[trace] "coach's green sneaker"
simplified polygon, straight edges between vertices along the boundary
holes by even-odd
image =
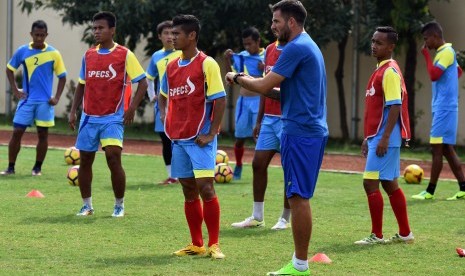
[[[458,192],[453,196],[449,198],[446,199],[449,201],[461,199],[465,199],[465,191],[460,191]]]
[[[398,243],[403,243],[410,244],[414,243],[414,237],[412,232],[410,232],[409,235],[408,235],[404,237],[397,233],[392,237],[386,240],[385,243],[389,244]]]
[[[361,240],[353,242],[355,243],[353,244],[360,245],[367,245],[384,244],[385,242],[385,240],[381,238],[381,239],[377,237],[373,232],[371,235]]]
[[[294,267],[292,261],[283,267],[279,270],[274,272],[269,272],[266,274],[271,276],[276,275],[310,275],[310,271],[307,267],[307,270],[303,271],[300,271],[295,268]]]
[[[173,252],[173,255],[178,256],[199,255],[204,255],[206,252],[206,250],[204,246],[199,247],[194,245],[192,243],[177,251]]]
[[[410,198],[421,200],[427,200],[431,199],[431,200],[435,198],[433,194],[430,194],[430,193],[426,191],[422,191],[422,192],[416,195],[414,195]]]

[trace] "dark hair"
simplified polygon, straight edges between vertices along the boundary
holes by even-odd
[[[198,42],[200,30],[201,29],[200,22],[194,15],[186,15],[180,14],[182,15],[177,15],[173,18],[172,23],[173,21],[173,27],[177,26],[181,26],[181,29],[187,34],[188,34],[194,31],[196,32],[196,39]]]
[[[392,44],[396,44],[398,40],[398,34],[394,28],[390,26],[380,26],[382,27],[377,27],[376,30],[377,32],[386,33],[388,41]]]
[[[433,21],[426,23],[422,28],[421,32],[422,34],[427,33],[432,33],[436,34],[440,37],[442,38],[443,34],[443,31],[441,26],[438,22],[434,21]]]
[[[246,38],[251,37],[254,41],[258,41],[260,38],[260,34],[257,28],[253,27],[248,27],[242,31],[242,38]]]
[[[35,21],[34,21],[31,28],[31,32],[32,32],[34,28],[43,29],[45,29],[46,32],[48,32],[48,30],[46,22],[42,20],[37,20]]]
[[[171,20],[168,20],[164,21],[158,24],[156,28],[158,35],[161,35],[164,29],[167,28],[172,28],[173,26],[173,22]]]
[[[272,6],[272,11],[274,12],[278,10],[280,10],[283,16],[287,19],[291,17],[293,17],[299,25],[303,26],[305,22],[307,16],[307,12],[305,8],[301,2],[296,0],[282,0]]]
[[[103,11],[96,13],[93,17],[93,21],[102,20],[102,19],[107,21],[109,29],[110,28],[112,28],[116,26],[116,17],[114,13],[107,11]]]

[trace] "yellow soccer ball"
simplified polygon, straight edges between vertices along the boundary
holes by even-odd
[[[214,178],[216,183],[230,183],[233,177],[233,172],[231,168],[231,167],[224,163],[220,163],[215,166],[215,174]]]
[[[216,164],[225,163],[223,164],[228,164],[229,160],[229,158],[226,152],[222,150],[217,150],[216,157]]]
[[[74,147],[69,147],[71,148],[66,149],[64,155],[64,157],[66,164],[71,165],[79,165],[80,163],[80,154],[79,150]]]
[[[421,180],[422,181],[424,176],[424,172],[422,168],[419,166],[415,164],[411,164],[406,167],[404,171],[404,179],[406,183],[411,184],[421,184]]]
[[[79,170],[80,165],[75,165],[68,169],[67,176],[68,181],[69,185],[74,186],[79,186],[78,178]]]

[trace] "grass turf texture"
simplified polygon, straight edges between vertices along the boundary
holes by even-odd
[[[161,186],[153,184],[166,177],[162,157],[123,155],[123,163],[127,173],[126,216],[120,220],[111,217],[114,200],[104,155],[98,153],[94,165],[93,201],[96,212],[94,216],[84,218],[74,216],[82,204],[78,188],[68,185],[65,175],[68,168],[63,159],[63,150],[49,150],[41,177],[30,177],[30,171],[34,161],[35,151],[24,147],[19,155],[15,177],[0,177],[0,275],[28,275],[32,274],[63,275],[68,274],[93,275],[262,275],[278,269],[291,259],[293,245],[291,231],[270,231],[282,211],[282,169],[270,168],[265,213],[266,227],[258,229],[233,229],[229,225],[250,215],[252,206],[251,167],[245,165],[242,180],[216,186],[221,206],[221,247],[226,256],[226,260],[214,261],[204,257],[174,257],[169,254],[191,242],[183,211],[183,196],[179,185]],[[321,172],[313,204],[314,228],[309,257],[319,252],[326,253],[333,263],[329,265],[310,264],[312,275],[456,275],[465,273],[464,260],[456,256],[455,247],[465,246],[465,218],[463,214],[465,201],[447,202],[445,198],[453,195],[457,190],[456,182],[439,182],[435,201],[414,201],[409,198],[426,187],[417,185],[402,185],[408,201],[409,215],[416,240],[414,245],[384,245],[368,247],[356,246],[352,242],[368,235],[371,227],[366,198],[363,190],[361,175],[353,175]],[[383,192],[385,203],[385,235],[390,236],[398,230],[387,197]],[[24,196],[33,189],[39,189],[46,198],[28,198]],[[1,167],[6,167],[7,147],[0,146]],[[204,237],[208,238],[205,226]]]

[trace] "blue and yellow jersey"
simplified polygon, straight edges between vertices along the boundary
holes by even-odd
[[[432,111],[434,112],[439,110],[456,111],[458,110],[458,93],[459,89],[458,82],[458,76],[456,54],[450,43],[446,43],[438,48],[433,62],[434,66],[440,68],[443,72],[440,78],[432,83]]]
[[[251,54],[247,51],[243,51],[239,53],[234,53],[232,57],[232,68],[234,72],[242,72],[248,75],[255,77],[263,77],[263,70],[259,70],[259,64],[264,62],[265,54],[265,49],[261,48],[258,54]]]
[[[401,92],[402,94],[401,85],[401,78],[399,74],[393,67],[390,67],[385,70],[383,77],[382,85],[384,94],[385,106],[384,106],[382,122],[379,130],[376,136],[369,140],[369,147],[375,147],[377,146],[385,131],[386,126],[390,108],[389,107],[393,105],[402,105]],[[400,121],[399,119],[391,133],[389,141],[389,147],[400,147],[402,142]],[[378,64],[378,68],[391,61],[389,60],[384,60]]]
[[[7,65],[8,69],[14,72],[22,65],[23,69],[23,78],[22,82],[23,86],[23,91],[28,94],[27,98],[29,102],[48,102],[52,96],[53,80],[53,72],[59,78],[65,77],[67,73],[61,54],[52,46],[45,43],[45,48],[41,49],[34,49],[31,43],[19,47]]]
[[[126,73],[130,79],[132,83],[137,83],[142,79],[146,77],[145,72],[143,68],[140,64],[135,55],[132,51],[128,50],[128,53],[126,59]],[[85,78],[86,80],[85,71],[86,66],[85,61],[85,56],[83,56],[79,79],[79,83],[85,84]],[[98,53],[103,55],[111,53],[117,46],[116,42],[114,46],[110,49],[100,48],[98,44],[96,47]]]
[[[155,90],[156,94],[158,93],[161,81],[161,77],[164,75],[166,68],[167,64],[171,61],[181,56],[182,51],[171,49],[173,50],[167,50],[164,48],[155,52],[152,56],[146,72],[147,78],[150,80],[155,81]]]

